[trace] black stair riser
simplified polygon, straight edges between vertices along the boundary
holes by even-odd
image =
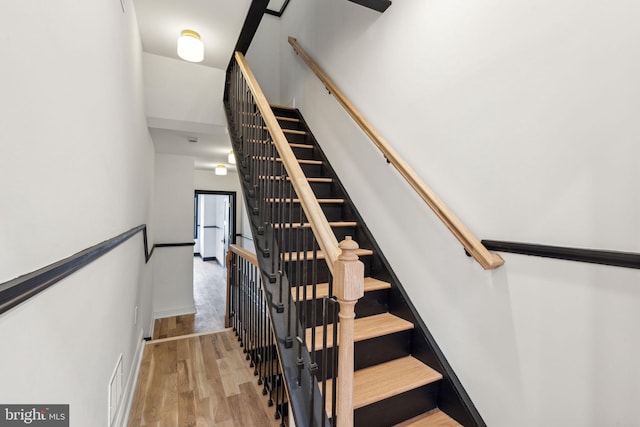
[[[273,111],[275,116],[293,118],[300,118],[300,114],[299,114],[298,110],[294,109],[280,108],[276,107],[272,107],[272,111]]]
[[[301,261],[285,261],[285,270],[288,276],[292,286],[306,285],[311,283],[312,265],[311,261],[307,260],[306,264]],[[317,283],[329,282],[329,270],[325,260],[318,260],[317,265]],[[365,256],[360,258],[364,265],[365,271],[365,277],[369,275],[370,272],[369,257]],[[297,280],[299,276],[302,279],[305,272],[307,280],[301,283]],[[300,276],[297,275],[300,270]],[[291,270],[289,269],[291,265]]]
[[[285,132],[284,134],[287,139],[288,143],[298,143],[302,144],[307,143],[308,139],[306,134],[289,133]]]
[[[354,370],[362,369],[410,355],[411,341],[411,335],[410,331],[403,331],[353,343],[354,345]],[[322,359],[324,351],[317,351],[316,355],[319,366],[318,377],[323,375]],[[327,367],[327,378],[333,378],[333,370],[330,362]],[[334,349],[329,347],[326,351],[330,361],[333,360]],[[385,348],[385,352],[380,350]],[[311,344],[307,343],[308,347]]]
[[[314,151],[313,149],[298,147],[291,147],[292,151],[293,151],[294,155],[297,159],[314,160]]]
[[[282,120],[278,120],[279,125],[282,129],[299,130],[303,130],[305,129],[301,129],[301,122],[297,121]]]
[[[307,249],[311,251],[312,233],[311,228],[295,228],[293,229],[275,230],[278,239],[279,245],[285,252],[298,250],[298,248],[302,248],[306,238]],[[344,240],[346,236],[354,236],[355,232],[355,227],[334,227],[333,230],[338,242]],[[316,241],[315,248],[318,249],[318,245]]]
[[[269,203],[267,208],[270,215],[275,210],[275,217],[269,218],[272,223],[303,223],[308,222],[306,216],[301,215],[303,211],[300,204],[300,203]],[[321,203],[320,205],[322,210],[329,221],[340,221],[342,217],[342,204],[336,203]],[[275,209],[271,209],[273,205]]]
[[[354,425],[357,427],[388,427],[421,414],[437,407],[437,397],[439,389],[439,381],[389,398],[355,410],[354,413]]]
[[[359,299],[355,307],[356,318],[365,317],[372,315],[384,313],[388,311],[388,289],[366,292],[363,297]],[[309,327],[313,326],[313,307],[314,305],[310,294],[308,297],[309,300],[304,302],[304,307],[305,313],[309,313],[305,316],[306,327]],[[322,301],[318,300],[315,305],[316,315],[316,326],[320,325],[322,321]]]
[[[329,182],[308,182],[312,190],[317,198],[340,198],[337,193],[334,193],[333,188],[333,183]]]

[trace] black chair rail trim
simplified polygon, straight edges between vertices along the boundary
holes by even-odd
[[[193,246],[195,242],[175,243],[157,243],[149,250],[146,225],[144,224],[133,228],[119,235],[83,250],[71,256],[34,271],[0,284],[0,315],[39,293],[99,258],[137,234],[142,231],[146,264],[151,258],[156,247],[172,247]]]
[[[526,255],[550,258],[597,264],[629,268],[640,269],[640,254],[634,253],[600,250],[565,247],[513,242],[489,240],[482,240],[482,244],[486,246],[489,250]]]

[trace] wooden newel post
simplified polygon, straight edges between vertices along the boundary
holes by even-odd
[[[353,427],[353,389],[354,367],[354,322],[355,314],[354,309],[357,302],[364,294],[364,266],[355,252],[360,246],[348,236],[339,245],[341,252],[337,260],[334,272],[334,293],[339,303],[339,318],[338,341],[339,345],[337,387],[337,403],[336,414],[338,427]]]

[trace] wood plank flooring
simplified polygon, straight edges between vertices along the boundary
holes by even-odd
[[[194,257],[194,299],[196,307],[196,314],[169,317],[155,320],[153,340],[196,333],[218,331],[224,329],[224,319],[226,307],[226,270],[216,261],[203,261],[198,257]]]
[[[180,338],[151,341],[146,344],[134,399],[128,423],[128,427],[205,427],[220,426],[275,427],[281,422],[274,419],[274,408],[269,408],[245,357],[233,331],[228,329],[216,333]]]

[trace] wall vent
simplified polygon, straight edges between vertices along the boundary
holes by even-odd
[[[121,403],[123,390],[122,354],[120,354],[108,385],[108,426],[112,426],[116,418]]]

